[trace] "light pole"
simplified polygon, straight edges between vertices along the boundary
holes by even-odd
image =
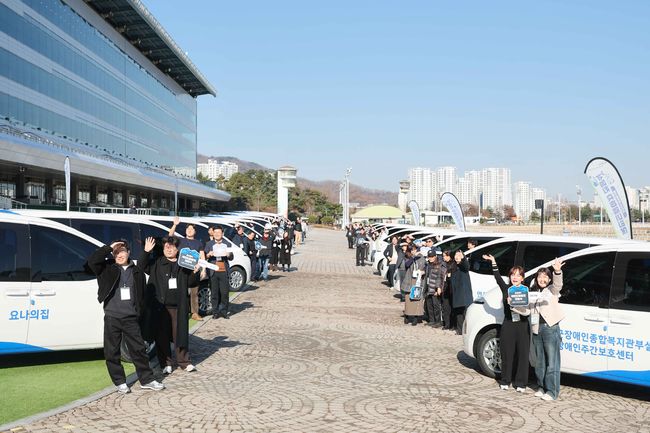
[[[578,202],[578,215],[579,225],[581,225],[581,187],[578,185],[576,185],[577,190]]]
[[[339,203],[342,207],[341,226],[341,230],[345,229],[346,225],[347,225],[345,219],[344,212],[345,214],[344,205],[344,193],[345,183],[341,181],[339,191]]]
[[[349,188],[350,184],[349,179],[351,174],[352,168],[348,168],[345,175],[344,182],[344,191],[343,196],[344,200],[343,205],[343,211],[344,223],[348,225],[350,217],[349,212]]]
[[[648,201],[648,193],[646,192],[639,196],[639,207],[641,212],[642,220],[642,226],[645,226],[645,220],[644,215],[645,217],[645,210],[643,205],[642,207],[642,203],[645,205]]]

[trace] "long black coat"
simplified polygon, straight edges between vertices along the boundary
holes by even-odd
[[[164,309],[165,301],[164,296],[167,291],[169,280],[172,275],[172,263],[163,256],[157,258],[152,261],[150,253],[143,252],[138,259],[138,266],[145,272],[149,274],[148,289],[152,290],[155,295],[155,301],[156,309],[159,313]],[[180,347],[188,348],[189,343],[189,323],[188,319],[189,313],[188,290],[190,279],[194,279],[193,271],[185,268],[179,267],[179,271],[177,277],[178,303],[177,308],[177,335],[176,344]]]
[[[451,283],[453,307],[454,308],[466,307],[473,303],[473,296],[471,282],[469,272],[469,264],[467,258],[463,258],[461,262],[455,267],[451,274]]]
[[[284,265],[291,266],[291,256],[292,242],[288,237],[287,239],[282,239],[280,249],[279,260],[280,264]]]

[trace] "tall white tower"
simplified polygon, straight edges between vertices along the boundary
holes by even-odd
[[[283,166],[278,169],[277,174],[277,213],[287,218],[288,216],[288,189],[295,187],[297,183],[296,179],[297,169],[290,166]]]

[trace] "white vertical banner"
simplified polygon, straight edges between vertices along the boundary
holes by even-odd
[[[413,216],[414,223],[416,226],[420,226],[420,211],[419,206],[415,200],[410,200],[407,206],[411,211]]]
[[[464,215],[462,208],[458,199],[452,192],[446,192],[441,195],[441,202],[443,206],[447,208],[450,213],[455,224],[459,231],[466,231]]]
[[[70,210],[71,183],[70,174],[70,161],[68,156],[66,156],[64,163],[65,188],[66,196],[66,211]]]
[[[600,199],[602,206],[606,211],[618,237],[625,239],[633,239],[631,219],[627,194],[620,174],[614,165],[607,159],[601,157],[597,157],[590,160],[587,164],[584,171]]]

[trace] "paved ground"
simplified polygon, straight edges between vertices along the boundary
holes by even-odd
[[[354,256],[340,232],[312,230],[309,240],[293,258],[299,272],[273,274],[273,279],[238,297],[233,318],[207,321],[191,340],[191,348],[199,373],[175,372],[164,381],[168,389],[161,392],[144,391],[135,386],[133,393],[125,396],[115,394],[24,427],[16,431],[58,431],[163,432],[167,431],[246,432],[482,432],[508,431],[525,432],[550,431],[575,432],[628,431],[650,432],[650,405],[647,391],[597,383],[563,384],[561,401],[544,402],[531,396],[498,390],[496,383],[477,372],[475,362],[460,351],[462,338],[445,331],[403,325],[400,306],[369,268],[354,267]]]

